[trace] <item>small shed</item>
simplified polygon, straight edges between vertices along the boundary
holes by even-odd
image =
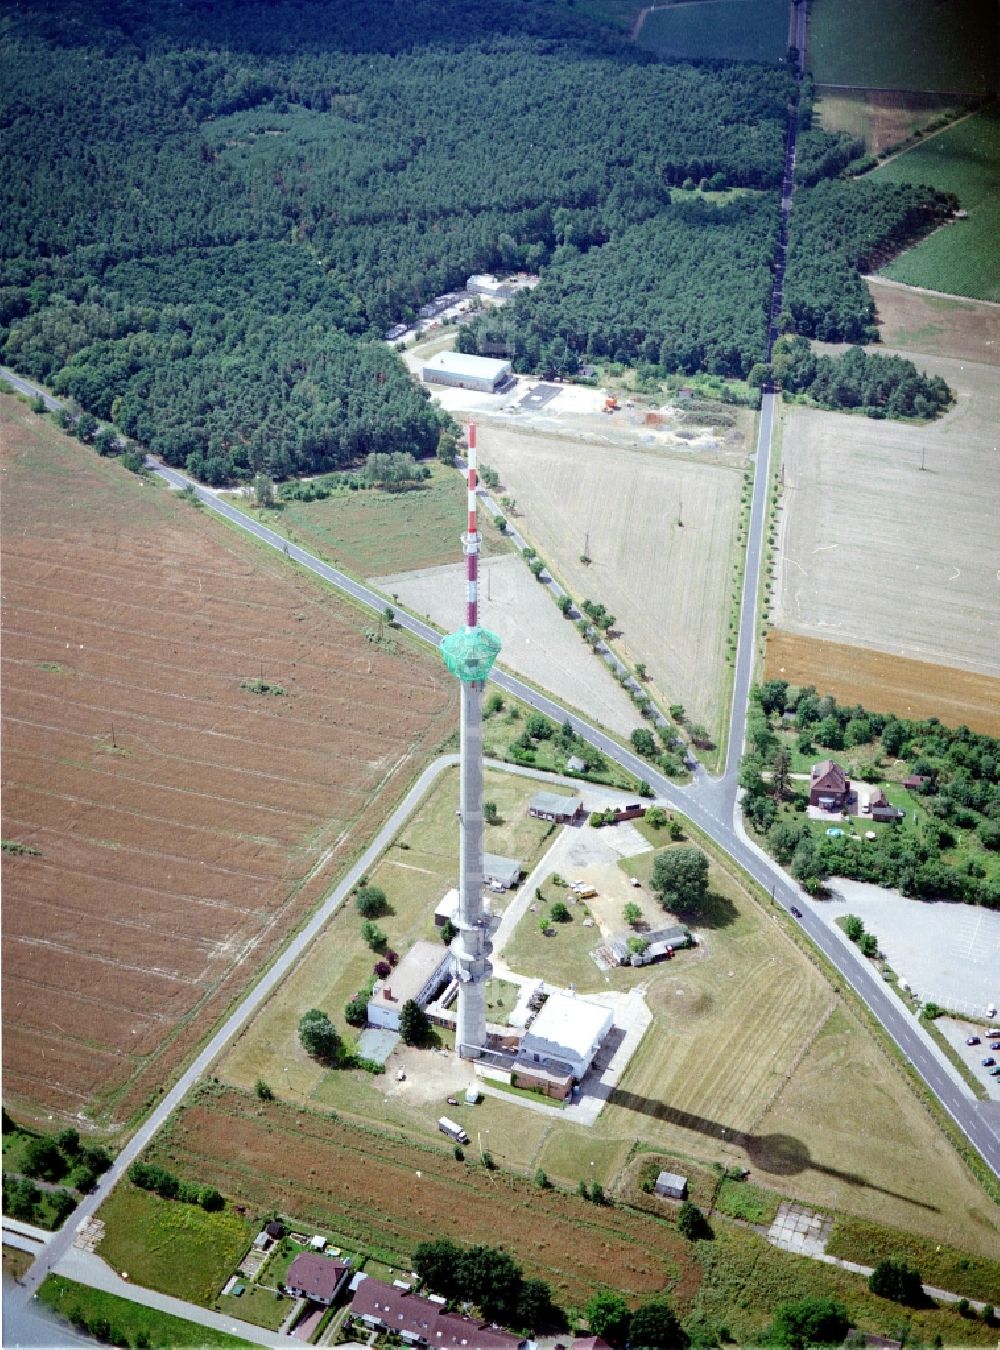
[[[687,1178],[683,1175],[671,1173],[666,1171],[661,1171],[657,1177],[654,1188],[656,1194],[668,1198],[684,1200],[687,1194]]]
[[[521,878],[522,868],[520,861],[488,853],[483,854],[483,874],[484,880],[493,890],[508,890],[515,886]]]
[[[570,756],[566,763],[566,771],[569,773],[577,773],[581,774],[586,772],[587,766],[586,762],[578,756]]]
[[[319,1233],[310,1238],[309,1246],[311,1250],[321,1253],[325,1251],[327,1243],[325,1237]]]
[[[285,1225],[278,1220],[273,1220],[266,1225],[264,1231],[271,1240],[278,1240],[284,1237],[285,1233]]]

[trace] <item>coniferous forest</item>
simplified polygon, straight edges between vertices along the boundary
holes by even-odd
[[[542,273],[538,289],[462,333],[469,350],[508,346],[521,367],[571,373],[589,354],[741,377],[764,358],[786,117],[793,81],[785,65],[661,63],[550,0],[466,0],[459,8],[418,0],[206,0],[152,7],[139,0],[42,0],[0,6],[0,124],[5,168],[0,233],[0,357],[154,450],[215,482],[265,469],[276,476],[337,468],[375,451],[432,452],[442,417],[381,339],[382,331],[473,271],[525,267]],[[889,250],[928,227],[947,205],[927,190],[823,179],[842,168],[851,147],[809,131],[809,187],[793,216],[788,265],[788,325],[808,335],[856,340],[867,335],[871,304],[856,271],[871,256],[873,235]]]

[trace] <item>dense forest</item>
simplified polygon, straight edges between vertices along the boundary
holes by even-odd
[[[932,418],[950,405],[953,394],[941,376],[930,377],[917,371],[913,362],[901,357],[867,353],[856,345],[838,357],[816,354],[807,339],[800,337],[782,337],[776,342],[769,373],[786,394],[801,394],[823,407],[839,409],[858,409],[873,417],[909,417]]]
[[[535,0],[465,0],[459,12],[426,0],[200,0],[163,8],[131,0],[41,0],[30,7],[0,4],[0,128],[6,172],[0,192],[0,357],[167,457],[215,481],[265,470],[277,476],[342,467],[372,452],[431,453],[441,432],[441,415],[381,341],[382,331],[473,271],[527,267],[543,273],[539,289],[462,336],[473,350],[512,349],[519,365],[570,373],[585,355],[605,355],[676,371],[745,375],[765,354],[784,132],[793,81],[784,65],[659,63],[566,7]],[[904,193],[912,216],[923,199],[915,189],[887,188],[851,204],[819,196],[789,246],[791,313],[800,331],[858,338],[857,252],[840,220]],[[846,149],[810,132],[816,174],[839,167]],[[909,227],[897,212],[878,232],[888,246]],[[815,260],[810,241],[828,226],[837,247]]]
[[[928,899],[945,898],[1000,909],[1000,741],[964,727],[948,728],[935,718],[917,721],[839,704],[830,696],[819,697],[815,688],[790,689],[784,680],[770,680],[754,690],[741,782],[745,790],[743,809],[773,855],[808,889],[821,889],[828,876],[843,876],[899,889],[906,895]],[[804,817],[806,794],[789,778],[792,742],[784,712],[793,713],[791,729],[797,753],[818,760],[832,755],[854,778],[875,784],[913,774],[922,780],[917,791],[919,821],[878,826],[875,839],[860,846],[847,831],[831,836]]]
[[[958,204],[953,196],[928,187],[884,183],[870,178],[825,180],[796,192],[790,219],[782,324],[787,330],[828,341],[875,341],[874,304],[860,273],[874,269],[940,223]]]

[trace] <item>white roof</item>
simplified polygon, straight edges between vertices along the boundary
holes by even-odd
[[[563,1048],[581,1057],[587,1056],[593,1047],[608,1031],[612,1022],[612,1013],[608,1008],[560,993],[552,993],[533,1021],[522,1043],[522,1048],[528,1041],[538,1039]]]
[[[424,364],[424,371],[445,370],[456,375],[481,379],[495,380],[510,370],[511,366],[509,361],[483,357],[475,355],[451,351],[443,351],[428,359]]]

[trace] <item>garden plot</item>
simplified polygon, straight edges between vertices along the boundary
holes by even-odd
[[[522,558],[510,556],[480,560],[480,620],[484,626],[497,632],[503,641],[500,662],[623,737],[641,723],[637,711],[602,659],[592,653],[572,624],[560,615],[547,588],[537,582]],[[464,621],[466,582],[464,563],[374,578],[372,582],[412,611],[447,629],[456,628]]]
[[[79,1112],[125,1120],[161,1089],[201,1036],[327,890],[339,867],[402,792],[417,763],[438,746],[455,724],[454,686],[432,654],[414,651],[400,637],[391,651],[366,642],[363,616],[281,560],[58,432],[10,398],[3,398],[3,631],[4,839],[25,848],[3,856],[4,1069],[6,1098],[26,1113]],[[261,679],[277,692],[253,692]]]
[[[1000,676],[1000,611],[998,605],[1000,566],[1000,460],[996,452],[1000,419],[1000,386],[993,368],[948,358],[921,357],[918,364],[944,377],[957,394],[956,406],[933,424],[917,426],[796,408],[786,414],[783,448],[784,490],[779,533],[776,626],[786,631],[874,648],[925,661]],[[881,707],[877,687],[863,703]]]

